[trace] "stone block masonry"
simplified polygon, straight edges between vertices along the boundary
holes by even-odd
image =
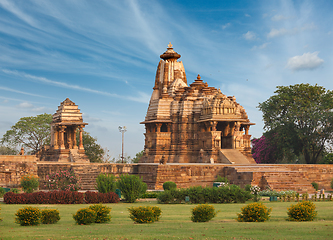
[[[243,187],[247,184],[254,185],[259,185],[263,190],[268,186],[276,191],[287,190],[295,190],[300,193],[306,192],[310,193],[315,192],[310,182],[315,182],[319,184],[319,188],[332,191],[330,187],[330,182],[333,177],[333,165],[282,164],[278,165],[268,164],[246,165],[185,163],[183,164],[157,164],[153,163],[139,164],[88,163],[66,162],[47,162],[37,161],[36,157],[27,155],[21,156],[0,156],[0,186],[5,187],[18,187],[21,177],[26,174],[31,174],[38,175],[40,182],[40,189],[44,189],[46,175],[62,170],[72,170],[81,178],[82,190],[95,190],[97,176],[101,173],[113,174],[117,177],[121,174],[133,174],[142,177],[143,181],[147,183],[148,189],[157,190],[163,190],[163,182],[170,181],[175,182],[179,188],[186,188],[194,186],[212,186],[217,176],[227,177],[231,184],[236,184]]]

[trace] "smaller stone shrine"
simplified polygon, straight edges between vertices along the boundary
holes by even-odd
[[[78,108],[78,106],[67,97],[60,105],[57,110],[55,114],[53,114],[51,126],[51,142],[49,146],[44,146],[42,150],[38,154],[41,161],[73,162],[89,162],[88,158],[85,154],[82,138],[83,129],[87,123],[83,123],[82,114]],[[77,129],[79,132],[79,144],[77,144],[76,135]]]

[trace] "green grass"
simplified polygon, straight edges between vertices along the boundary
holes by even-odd
[[[317,219],[312,222],[291,222],[285,221],[287,215],[286,211],[289,206],[296,203],[286,202],[264,202],[268,207],[272,207],[271,219],[267,222],[261,223],[242,223],[235,220],[240,210],[245,204],[213,204],[216,210],[220,210],[216,217],[209,222],[205,223],[193,223],[190,219],[190,209],[196,206],[187,204],[158,204],[153,201],[130,204],[123,203],[113,204],[104,204],[112,208],[111,212],[112,218],[110,223],[86,225],[76,225],[72,215],[80,208],[90,206],[86,204],[78,205],[37,205],[40,209],[47,208],[59,210],[61,218],[57,224],[49,225],[29,226],[21,226],[14,223],[15,213],[18,209],[27,205],[12,205],[0,204],[1,210],[1,216],[3,220],[0,224],[0,239],[333,239],[333,202],[315,202],[317,207],[318,215]],[[127,208],[133,206],[146,206],[149,205],[158,205],[162,210],[162,216],[160,221],[152,224],[134,224],[129,215]]]

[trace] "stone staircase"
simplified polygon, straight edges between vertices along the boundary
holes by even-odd
[[[219,157],[221,162],[221,163],[232,164],[256,164],[254,160],[243,155],[239,150],[235,149],[220,149]]]
[[[307,178],[305,173],[303,172],[289,171],[276,171],[274,172],[265,172],[262,177],[260,181],[259,186],[262,185],[262,187],[267,186],[277,191],[288,190],[293,190],[300,193],[308,192],[309,193],[313,193],[314,189],[311,183]]]
[[[88,158],[84,152],[85,151],[81,152],[79,151],[81,150],[75,149],[69,149],[69,154],[70,162],[85,162],[89,163],[90,162]]]
[[[98,166],[96,165],[83,164],[77,165],[74,164],[73,163],[72,168],[76,176],[78,176],[81,180],[81,190],[96,190],[96,179],[100,173],[100,170]]]

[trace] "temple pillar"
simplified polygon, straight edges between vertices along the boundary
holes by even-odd
[[[73,129],[73,149],[78,149],[76,137],[77,126],[76,125]]]
[[[157,123],[156,126],[157,130],[156,128],[156,132],[161,132],[161,129],[162,123]]]
[[[79,126],[79,149],[84,149],[83,144],[83,139],[82,141],[83,133],[83,126]]]
[[[59,126],[60,140],[60,149],[65,149],[64,133],[65,133],[66,126]]]
[[[248,135],[250,126],[248,125],[247,125],[244,127],[245,131],[245,135]]]

